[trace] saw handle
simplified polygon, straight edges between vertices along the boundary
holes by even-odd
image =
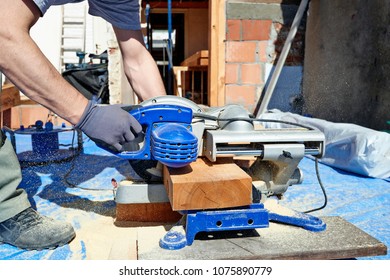
[[[192,119],[192,110],[186,107],[174,105],[162,104],[152,105],[143,107],[139,107],[129,112],[145,129],[144,143],[142,149],[135,151],[122,151],[116,155],[122,158],[128,160],[137,159],[153,159],[151,152],[151,134],[153,126],[158,123],[169,123],[184,124],[191,125]]]

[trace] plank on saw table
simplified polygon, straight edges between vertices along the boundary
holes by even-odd
[[[252,200],[252,181],[249,175],[234,163],[212,163],[206,159],[198,157],[197,161],[183,168],[172,168],[164,167],[164,184],[167,191],[173,211],[183,210],[216,209],[243,206],[251,204]]]
[[[172,211],[171,206],[169,202],[164,203],[145,203],[123,204],[116,203],[116,222],[128,221],[137,222],[174,222],[178,221],[182,216],[177,212]]]
[[[387,255],[387,247],[381,242],[340,217],[321,217],[327,225],[327,230],[320,232],[312,232],[299,227],[270,222],[270,228],[263,228],[255,230],[229,231],[223,231],[198,234],[193,244],[180,250],[166,250],[159,247],[159,239],[167,233],[165,227],[140,228],[138,235],[138,260],[155,260],[159,259],[170,260],[195,260],[199,259],[208,260],[214,259],[219,260],[227,259],[234,260],[243,260],[247,259],[266,260],[275,259],[284,260],[288,259],[301,260],[349,259],[353,258]]]

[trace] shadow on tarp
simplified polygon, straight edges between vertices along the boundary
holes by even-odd
[[[115,213],[115,204],[112,190],[111,179],[114,178],[118,181],[130,176],[132,171],[128,161],[112,156],[106,156],[86,154],[81,154],[70,161],[30,167],[22,169],[23,179],[20,185],[28,193],[29,199],[35,209],[37,196],[48,203],[54,203],[63,208],[72,208],[95,213],[106,216],[114,217]]]

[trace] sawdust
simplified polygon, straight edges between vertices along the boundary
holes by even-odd
[[[68,213],[66,219],[70,221],[77,222],[80,226],[75,228],[76,233],[76,237],[69,245],[74,255],[74,258],[92,260],[123,259],[136,259],[137,257],[136,245],[137,241],[137,231],[133,228],[124,228],[116,227],[112,217],[108,217],[98,216],[100,217],[80,216],[77,210],[75,213]]]
[[[161,250],[162,253],[163,251],[164,250],[160,248],[159,243],[160,239],[170,230],[163,226],[154,226],[152,227],[140,227],[136,230],[138,230],[138,254],[141,255],[150,252],[157,252]]]
[[[280,205],[279,205],[277,200],[271,199],[267,199],[264,203],[264,207],[270,211],[275,213],[287,216],[291,216],[294,215],[295,211]]]

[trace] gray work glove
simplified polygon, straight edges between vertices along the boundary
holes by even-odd
[[[95,101],[90,100],[79,122],[75,127],[80,129],[92,140],[100,147],[114,153],[119,153],[122,149],[122,145],[133,141],[138,134],[142,132],[142,127],[136,119],[119,105],[114,105],[98,106]]]

